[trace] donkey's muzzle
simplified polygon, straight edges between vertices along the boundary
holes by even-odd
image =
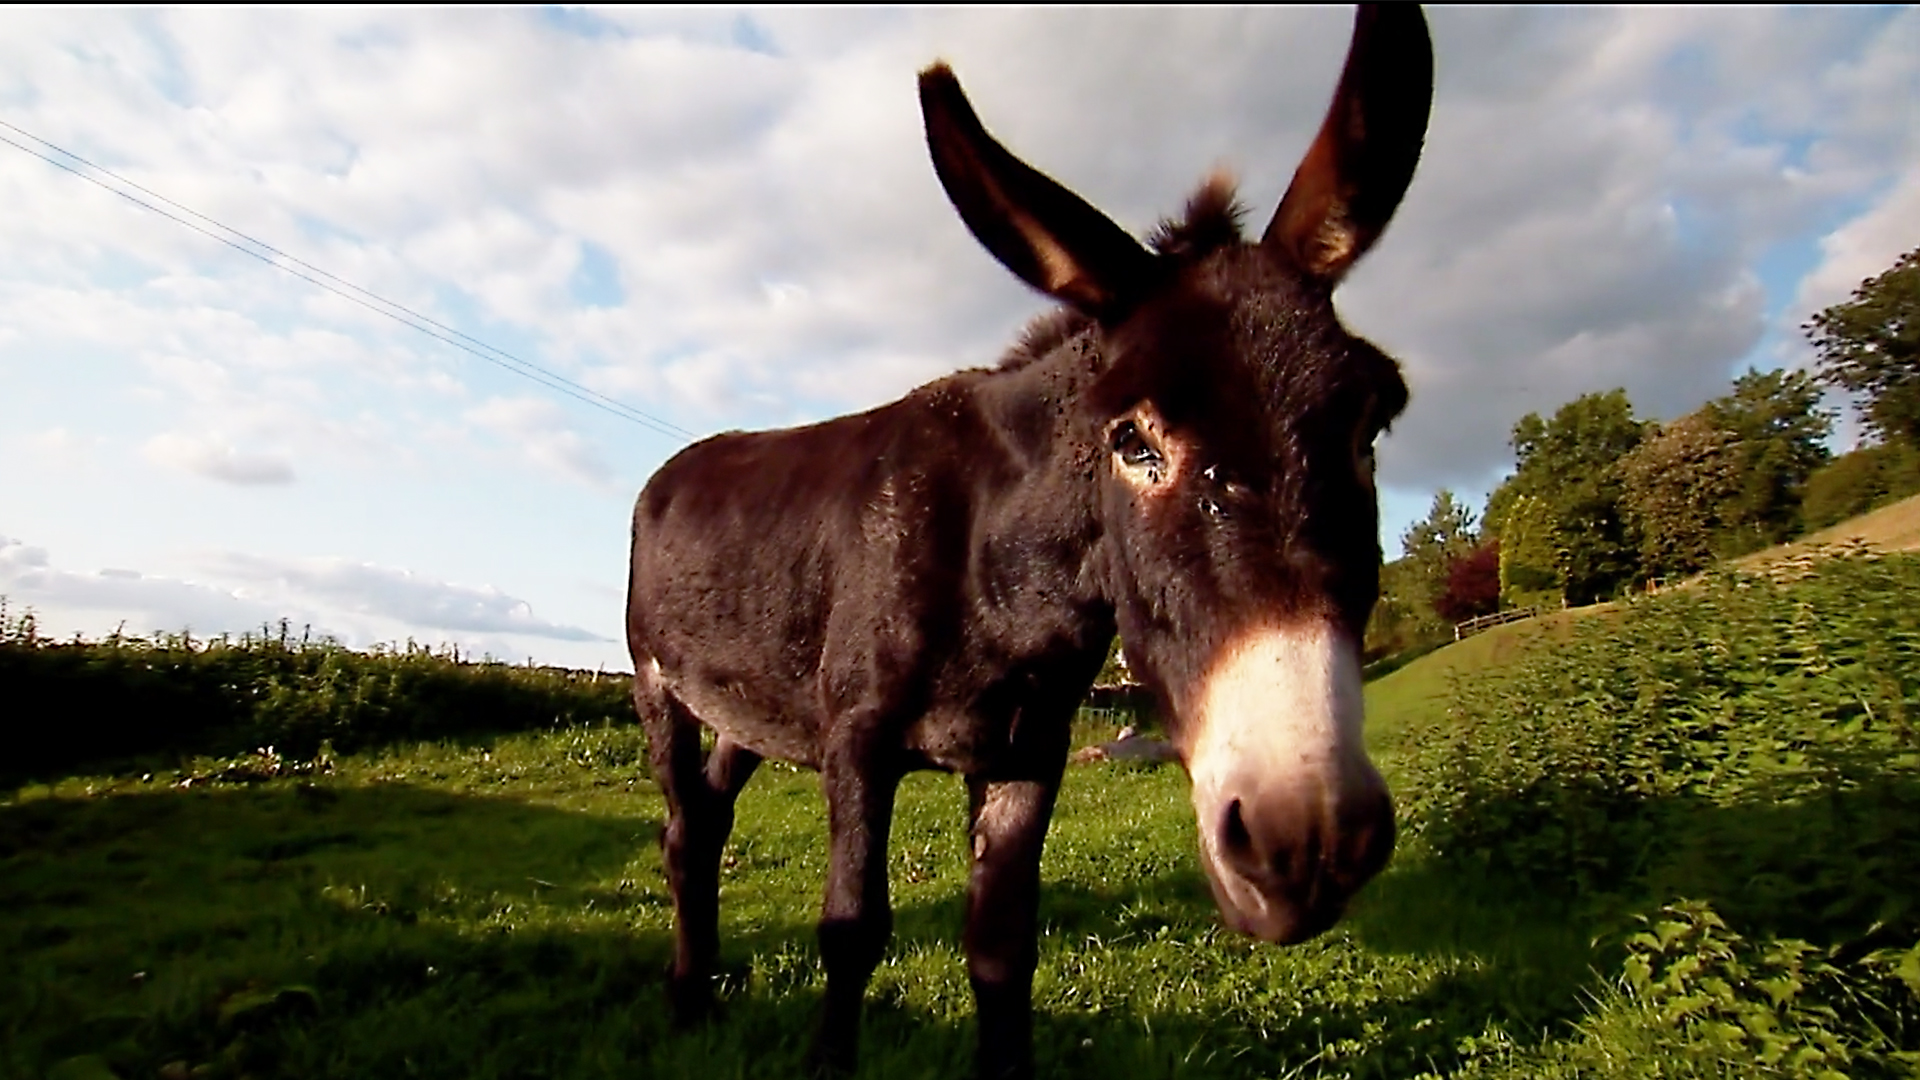
[[[1336,923],[1350,897],[1385,866],[1395,839],[1394,814],[1385,784],[1366,755],[1361,734],[1364,710],[1357,648],[1339,627],[1328,621],[1308,620],[1293,624],[1258,628],[1238,636],[1219,652],[1192,695],[1184,759],[1191,774],[1203,865],[1223,916],[1234,928],[1269,941],[1292,943],[1312,937]]]
[[[1236,930],[1272,942],[1287,944],[1302,942],[1330,928],[1339,920],[1349,899],[1387,864],[1395,839],[1394,814],[1384,785],[1375,774],[1336,795],[1313,787],[1249,793],[1246,797],[1230,796],[1211,822],[1212,842],[1201,845],[1209,880],[1223,917]]]

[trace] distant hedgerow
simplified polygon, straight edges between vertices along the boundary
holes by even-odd
[[[149,756],[230,755],[269,745],[293,759],[310,756],[326,741],[343,753],[379,744],[584,724],[632,722],[627,676],[462,660],[455,651],[413,644],[357,652],[326,638],[292,634],[286,622],[257,634],[196,639],[185,633],[147,638],[115,634],[101,641],[56,641],[40,636],[32,615],[11,616],[0,600],[0,775],[10,779],[56,774],[86,764]]]

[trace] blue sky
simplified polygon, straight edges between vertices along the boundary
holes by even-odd
[[[1256,216],[1269,212],[1326,105],[1351,23],[1347,10],[127,10],[10,8],[0,13],[0,119],[335,275],[693,434],[807,422],[880,403],[948,370],[989,363],[1044,304],[981,252],[952,215],[923,156],[912,77],[935,56],[953,63],[990,129],[1127,226],[1144,232],[1216,164],[1233,169]],[[512,659],[619,668],[626,517],[639,485],[682,442],[497,368],[248,257],[9,146],[0,149],[0,595],[54,632],[243,631],[283,617],[358,645],[411,638]],[[1387,549],[1442,485],[1479,498],[1507,467],[1506,434],[1517,417],[1620,385],[1645,415],[1670,419],[1718,393],[1737,370],[1808,363],[1796,326],[1920,240],[1920,12],[1909,9],[1434,10],[1438,84],[1428,150],[1399,219],[1339,294],[1344,319],[1402,360],[1415,401],[1381,451]]]

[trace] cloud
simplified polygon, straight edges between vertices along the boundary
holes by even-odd
[[[6,595],[10,606],[32,608],[52,618],[49,626],[97,624],[100,613],[139,632],[191,629],[200,633],[249,632],[290,613],[231,590],[169,577],[151,577],[126,569],[104,569],[90,574],[60,569],[52,565],[47,549],[0,536],[0,595]]]
[[[233,552],[201,558],[200,581],[124,568],[104,568],[88,574],[54,567],[46,549],[0,535],[0,592],[14,609],[31,607],[41,612],[46,626],[99,627],[99,612],[142,632],[190,629],[199,634],[255,632],[283,621],[362,647],[403,635],[441,641],[451,636],[468,651],[501,656],[527,655],[515,639],[601,644],[611,639],[586,629],[537,617],[530,603],[489,586],[469,586],[440,581],[405,570],[334,559],[279,559]]]
[[[22,541],[0,536],[0,575],[7,579],[13,579],[27,573],[36,571],[48,565],[48,554],[45,548],[27,545]]]
[[[1828,306],[1848,299],[1861,282],[1890,268],[1899,256],[1920,246],[1920,162],[1896,181],[1888,193],[1864,212],[1820,239],[1821,259],[1817,267],[1802,280],[1791,309],[1797,323]]]
[[[207,565],[221,575],[255,583],[276,583],[309,600],[361,614],[394,620],[408,626],[436,630],[489,632],[577,642],[608,641],[606,637],[582,628],[557,624],[535,616],[531,604],[490,586],[469,586],[435,580],[407,570],[334,559],[285,560],[229,552],[209,559]]]
[[[164,12],[139,21],[41,20],[45,36],[105,43],[66,57],[21,52],[23,77],[48,90],[72,88],[125,120],[174,109],[185,122],[114,142],[128,174],[305,252],[326,267],[446,320],[467,310],[556,369],[691,426],[754,426],[870,406],[953,367],[989,362],[1041,303],[978,249],[947,207],[924,158],[911,74],[935,54],[956,64],[988,124],[1021,154],[1142,231],[1217,161],[1238,166],[1257,219],[1270,210],[1329,97],[1350,20],[1344,12],[1276,9],[765,14],[744,38],[735,18],[627,13],[580,23],[521,12]],[[1384,460],[1388,482],[1419,486],[1480,472],[1499,461],[1512,419],[1588,390],[1624,384],[1654,412],[1684,407],[1712,387],[1759,334],[1767,305],[1747,264],[1830,202],[1886,184],[1889,135],[1914,66],[1897,52],[1913,18],[1780,12],[1439,11],[1432,14],[1441,71],[1428,153],[1402,216],[1342,298],[1356,325],[1405,357],[1420,397]],[[285,342],[279,366],[259,344],[187,392],[285,400],[264,373],[315,379],[320,355],[355,356],[392,333],[338,298],[315,294],[307,303],[335,344]],[[120,206],[110,213],[32,214],[19,239],[72,251],[77,233],[104,250],[126,231],[156,258],[207,264],[204,243]],[[605,483],[604,465],[549,423],[528,452],[546,468],[589,484]],[[115,57],[121,82],[168,82],[162,104],[100,85],[91,56]],[[35,204],[102,209],[66,178],[37,178]],[[84,146],[104,124],[36,106],[27,112]],[[573,292],[589,251],[617,304],[581,304]],[[487,407],[474,421],[522,438],[529,420]],[[1572,366],[1581,341],[1611,341],[1616,350]],[[340,380],[320,377],[309,401],[342,397]],[[247,334],[202,323],[200,337]]]
[[[144,454],[153,462],[231,484],[249,486],[290,484],[296,478],[291,463],[277,455],[244,452],[216,435],[200,436],[168,431],[145,443]]]
[[[0,116],[443,324],[696,431],[805,422],[878,404],[950,369],[989,363],[1046,304],[978,248],[947,203],[926,159],[912,77],[935,56],[952,62],[991,131],[1137,234],[1171,211],[1216,163],[1237,171],[1256,230],[1273,210],[1332,93],[1352,16],[1334,9],[987,9],[553,12],[335,8],[9,9],[0,39]],[[1398,219],[1337,297],[1344,319],[1403,360],[1416,397],[1382,452],[1383,485],[1421,508],[1434,485],[1480,486],[1505,466],[1512,422],[1586,392],[1625,385],[1643,414],[1675,415],[1721,389],[1735,366],[1759,356],[1792,361],[1797,322],[1909,248],[1920,225],[1920,11],[1853,9],[1433,9],[1438,81],[1426,154]],[[535,467],[485,471],[520,504],[558,475],[580,536],[514,534],[460,569],[467,580],[511,580],[510,553],[545,544],[557,560],[619,572],[602,541],[623,531],[607,495],[630,490],[609,464],[670,453],[677,444],[615,423],[24,156],[1,173],[0,329],[0,427],[68,431],[105,479],[62,504],[44,475],[35,507],[69,535],[100,535],[87,507],[117,503],[115,454],[218,480],[166,520],[173,535],[319,573],[283,545],[350,518],[360,492],[434,510],[327,542],[353,564],[442,573],[413,553],[473,549],[475,452]],[[0,475],[45,474],[25,438],[1,440]],[[234,540],[223,494],[259,505],[261,539]],[[341,626],[403,627],[291,590]],[[149,568],[139,537],[99,559]],[[298,478],[300,499],[260,499],[260,487]]]
[[[492,398],[465,412],[466,419],[500,438],[541,469],[592,488],[612,491],[617,486],[614,472],[599,450],[566,424],[565,413],[551,401],[541,398]]]

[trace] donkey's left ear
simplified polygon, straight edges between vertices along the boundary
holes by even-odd
[[[1261,242],[1313,277],[1336,284],[1382,233],[1409,185],[1422,150],[1432,100],[1433,56],[1427,25],[1417,4],[1362,4],[1356,14],[1354,35],[1335,97],[1315,141],[1307,151]]]
[[[968,229],[999,261],[1032,286],[1094,317],[1106,320],[1121,317],[1138,299],[1155,272],[1156,260],[1137,240],[1073,192],[1016,158],[986,132],[949,67],[938,62],[919,74],[919,89],[928,145],[940,181]]]

